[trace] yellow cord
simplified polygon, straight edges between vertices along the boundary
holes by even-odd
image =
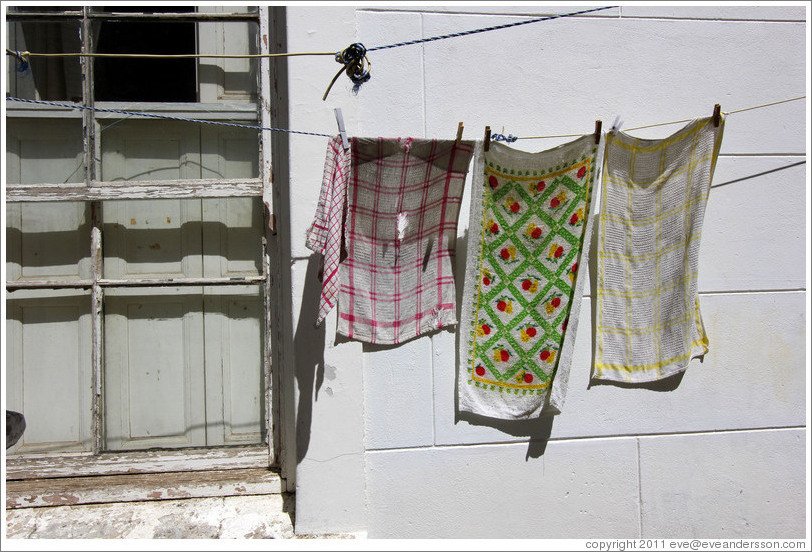
[[[726,114],[732,114],[766,107],[798,100],[806,98],[806,95],[793,98],[768,103],[741,109],[722,112]],[[628,128],[624,130],[630,131],[667,125],[690,122],[694,119],[684,119],[680,120]],[[534,136],[519,137],[518,139],[533,139],[556,138],[584,136],[583,132],[582,134],[566,134],[556,135]]]
[[[264,54],[143,54],[121,53],[33,53],[26,51],[17,52],[7,48],[7,53],[24,58],[33,57],[87,57],[130,58],[176,59],[183,58],[254,58],[300,56],[322,56],[327,55],[334,56],[336,52],[308,52],[286,53]]]
[[[335,52],[307,52],[264,54],[138,54],[116,53],[32,53],[28,51],[16,51],[6,48],[7,52],[25,62],[31,57],[94,57],[127,58],[177,59],[182,58],[264,58],[300,56],[335,56]],[[804,99],[805,95],[792,98],[725,112],[727,114],[732,114]],[[679,120],[627,128],[628,131],[689,122],[693,119]],[[518,140],[527,139],[559,138],[580,136],[583,134],[562,134],[558,135],[530,136],[519,137]],[[349,68],[343,67],[335,76],[328,87],[323,99],[325,99],[338,76]]]
[[[805,94],[804,96],[800,96],[784,100],[769,103],[742,109],[725,112],[729,114],[741,112],[760,108],[798,100],[806,98]]]

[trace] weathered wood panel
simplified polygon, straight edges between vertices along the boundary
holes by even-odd
[[[175,499],[276,494],[282,492],[281,479],[277,473],[261,468],[154,474],[140,474],[11,481],[7,483],[6,504],[7,509],[123,502],[135,502]]]
[[[257,496],[239,496],[87,505],[13,509],[6,512],[6,534],[9,539],[153,539],[165,538],[180,539],[253,539],[294,538],[292,519],[293,498],[289,495],[272,494]],[[323,537],[328,538],[354,538],[349,535]],[[81,548],[93,548],[86,545]]]
[[[219,180],[197,180],[118,182],[95,182],[91,186],[63,184],[39,184],[35,185],[9,184],[6,188],[6,201],[11,202],[37,202],[63,200],[80,201],[138,199],[179,199],[229,197],[258,197],[263,195],[263,188],[260,179]]]
[[[206,278],[130,279],[125,280],[113,279],[100,279],[98,283],[100,287],[154,287],[177,286],[226,286],[259,284],[265,282],[265,276],[255,276],[251,277]],[[67,281],[43,280],[32,281],[10,282],[5,285],[8,291],[27,289],[55,289],[92,288],[93,282],[89,280]]]
[[[264,468],[268,466],[267,446],[253,446],[249,447],[214,449],[188,449],[172,451],[144,451],[121,453],[103,453],[98,456],[89,456],[81,455],[56,457],[50,456],[31,456],[24,458],[9,457],[7,461],[6,474],[7,481],[41,478],[53,478],[104,475],[213,470],[218,469],[233,469]]]
[[[256,21],[258,13],[114,13],[89,13],[88,17],[92,19],[101,19],[107,21],[122,21],[127,20],[136,21],[162,21],[166,20],[177,21]],[[8,11],[7,18],[18,21],[31,20],[42,21],[72,19],[81,17],[83,11],[71,11],[44,13],[40,12],[14,12]]]
[[[117,102],[95,102],[94,106],[98,108],[127,110],[134,113],[157,114],[176,117],[212,121],[225,121],[252,126],[256,125],[257,104],[248,102],[242,103],[208,103],[204,102],[191,104],[165,103],[140,106],[136,109],[125,103]],[[81,119],[87,110],[81,110],[77,107],[68,107],[61,105],[38,104],[10,101],[7,105],[6,118],[12,120],[20,118],[31,119]],[[94,120],[113,120],[125,118],[131,119],[155,119],[147,115],[136,115],[111,112],[94,111]],[[24,93],[18,92],[16,97],[27,97]],[[75,105],[70,102],[58,102],[70,106]],[[224,127],[217,125],[219,129]]]

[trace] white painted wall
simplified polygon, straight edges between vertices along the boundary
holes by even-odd
[[[318,199],[326,138],[290,137],[290,159],[290,221],[293,327],[298,450],[296,461],[296,523],[299,534],[365,530],[370,537],[638,537],[803,538],[808,521],[806,488],[808,359],[806,347],[807,251],[805,219],[808,198],[806,101],[729,115],[707,212],[700,261],[700,295],[711,348],[703,363],[693,360],[679,386],[666,391],[589,384],[592,337],[589,293],[579,327],[567,401],[561,416],[515,425],[476,426],[454,420],[455,334],[446,331],[396,347],[374,347],[353,342],[335,343],[335,312],[320,331],[313,327],[318,291],[314,263],[303,239]],[[333,106],[342,107],[350,135],[453,138],[458,121],[465,122],[465,138],[480,139],[485,125],[519,136],[591,132],[598,117],[607,129],[619,113],[628,127],[711,115],[714,103],[729,111],[806,94],[809,7],[645,6],[632,4],[597,13],[370,54],[374,75],[355,97],[347,78],[340,79],[325,103],[320,98],[338,66],[330,57],[289,60],[289,125],[295,129],[334,133]],[[513,21],[520,16],[568,12],[583,8],[524,6],[381,7],[287,7],[288,51],[333,51],[359,40],[368,47]],[[539,152],[572,138],[518,141],[514,147]],[[680,127],[675,125],[632,132],[642,137],[664,137]],[[468,216],[464,205],[459,234],[464,239]],[[464,240],[460,240],[458,265],[463,266]]]

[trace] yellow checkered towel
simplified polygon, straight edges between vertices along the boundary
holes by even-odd
[[[597,346],[593,379],[638,383],[662,379],[685,370],[690,360],[708,352],[708,339],[703,327],[697,290],[699,249],[705,209],[724,128],[724,117],[716,127],[712,118],[695,119],[668,138],[656,140],[638,139],[619,131],[607,134],[598,234],[597,318],[595,330]]]

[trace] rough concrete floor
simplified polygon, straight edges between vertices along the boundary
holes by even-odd
[[[32,508],[6,510],[7,538],[54,538],[58,539],[127,538],[157,539],[162,538],[284,539],[294,538],[292,514],[293,495],[268,495],[194,499]]]

